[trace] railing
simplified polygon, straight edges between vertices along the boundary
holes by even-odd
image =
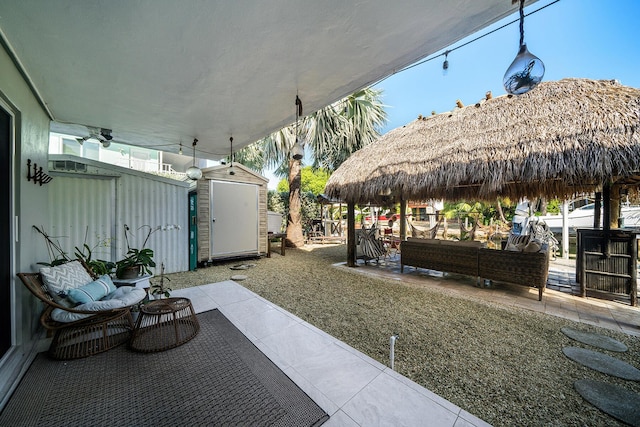
[[[115,165],[140,171],[172,177],[172,178],[181,180],[186,177],[186,173],[182,172],[178,172],[173,169],[171,164],[165,163],[160,163],[156,161],[150,160],[124,159],[116,161]]]

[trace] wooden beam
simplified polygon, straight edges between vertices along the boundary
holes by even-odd
[[[356,246],[355,223],[355,203],[349,202],[347,205],[347,267],[356,267]]]

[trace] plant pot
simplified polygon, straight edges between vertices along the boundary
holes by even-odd
[[[136,265],[134,266],[126,267],[122,269],[119,279],[133,279],[139,277],[141,273],[141,267],[140,265]]]

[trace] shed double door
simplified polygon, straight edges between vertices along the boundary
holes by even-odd
[[[210,196],[211,203],[210,210],[211,225],[210,240],[210,258],[217,258],[237,256],[252,254],[258,254],[259,221],[258,214],[259,188],[257,185],[222,181],[211,181]]]

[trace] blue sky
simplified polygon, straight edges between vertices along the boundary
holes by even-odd
[[[530,52],[539,57],[545,65],[544,81],[573,77],[597,79],[615,79],[628,86],[640,87],[640,0],[561,0],[525,18],[524,24],[525,42]],[[432,110],[439,113],[453,109],[458,98],[466,105],[476,103],[490,90],[496,97],[505,93],[502,83],[504,73],[518,52],[519,29],[517,22],[452,52],[448,55],[449,69],[445,77],[442,71],[443,56],[398,73],[373,86],[383,90],[383,102],[386,106],[389,121],[383,133],[411,122],[419,115],[430,115]],[[517,18],[517,13],[449,47],[450,50]],[[553,2],[552,0],[541,0],[525,7],[525,13],[529,13]],[[269,189],[275,188],[277,181],[269,172]]]

